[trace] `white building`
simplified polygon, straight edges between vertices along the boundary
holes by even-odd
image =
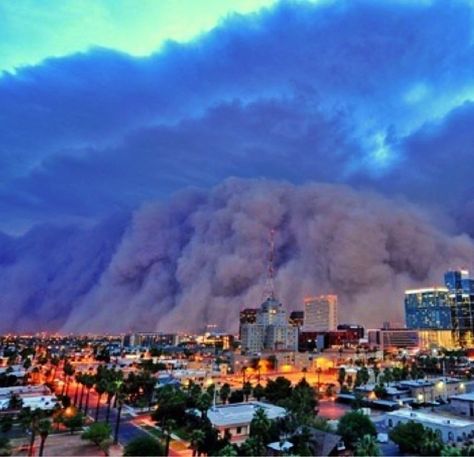
[[[406,423],[410,421],[422,424],[424,427],[429,428],[439,435],[444,443],[451,443],[464,441],[469,438],[474,436],[474,422],[462,419],[458,419],[450,418],[433,413],[421,412],[415,412],[409,409],[400,409],[386,414],[385,419],[385,423],[389,428],[393,428],[399,423]]]
[[[262,304],[257,312],[256,323],[243,324],[241,327],[241,339],[242,349],[244,352],[257,353],[266,350],[285,350],[296,351],[298,348],[298,328],[289,324],[286,312],[280,302],[271,294]]]
[[[284,417],[287,411],[281,407],[266,403],[254,401],[254,402],[239,403],[233,404],[221,405],[208,409],[207,416],[214,428],[216,428],[221,438],[225,436],[226,432],[231,434],[231,443],[242,443],[247,439],[250,431],[250,424],[254,416],[258,409],[263,409],[270,420]]]
[[[318,296],[304,298],[304,316],[303,331],[308,332],[325,332],[337,330],[337,295],[320,295]]]
[[[469,417],[474,417],[474,393],[467,393],[465,394],[457,395],[450,397],[450,405],[452,410],[457,414]]]

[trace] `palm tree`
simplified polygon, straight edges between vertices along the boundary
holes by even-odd
[[[65,395],[69,396],[69,386],[71,377],[74,375],[75,370],[73,366],[66,360],[65,359],[63,370],[66,377],[66,382],[63,386],[63,390],[61,394],[62,395],[66,394]]]
[[[197,455],[199,456],[200,454],[199,450],[201,447],[204,441],[206,436],[204,431],[199,429],[194,429],[190,436],[190,447],[193,451],[193,457]]]
[[[110,420],[110,413],[112,400],[117,390],[117,385],[115,381],[108,381],[107,384],[106,388],[107,400],[106,423],[108,424]]]
[[[85,385],[88,374],[86,373],[79,375],[79,381],[81,385],[81,391],[79,400],[79,404],[78,409],[81,410],[82,410],[83,399],[84,397]]]
[[[165,423],[163,427],[163,431],[165,432],[166,436],[165,447],[165,451],[164,455],[167,456],[169,455],[169,451],[171,438],[172,431],[176,426],[176,422],[172,419],[168,419]]]
[[[205,392],[203,393],[202,393],[198,400],[197,405],[198,408],[201,412],[201,416],[204,418],[206,415],[207,411],[210,407],[212,404],[212,399],[209,393]]]
[[[38,432],[40,436],[41,440],[40,444],[39,455],[40,457],[44,455],[43,454],[45,442],[48,436],[52,429],[51,425],[51,421],[48,419],[43,419],[39,421],[38,426]]]
[[[377,457],[381,455],[380,449],[375,437],[369,435],[365,435],[357,441],[355,450],[354,455],[357,456]]]
[[[15,410],[21,409],[23,402],[22,398],[17,394],[15,393],[11,393],[8,406],[8,409]]]
[[[50,363],[54,368],[51,373],[51,382],[55,382],[54,381],[56,377],[58,367],[60,362],[60,358],[56,356],[52,356],[50,360]]]
[[[76,405],[77,407],[79,392],[82,376],[82,373],[81,372],[77,372],[74,377],[76,382],[76,386],[73,403],[75,407]]]
[[[250,394],[252,393],[252,388],[251,383],[247,381],[247,382],[244,383],[243,388],[242,390],[245,398],[245,401],[248,402]]]
[[[253,396],[258,400],[256,401],[260,401],[263,396],[264,398],[265,393],[265,389],[261,384],[257,384],[253,389]]]
[[[20,411],[19,417],[20,421],[26,429],[30,429],[31,433],[30,443],[29,445],[28,456],[32,456],[34,448],[34,442],[35,442],[38,423],[44,413],[40,409],[36,409],[32,411],[30,408],[25,408]]]
[[[117,389],[116,395],[117,413],[115,428],[114,434],[114,438],[113,443],[116,444],[118,443],[118,439],[120,424],[122,407],[125,400],[125,394],[122,388],[122,384],[120,380],[116,383],[118,384]]]
[[[219,393],[222,403],[226,404],[228,399],[230,395],[231,389],[229,384],[228,383],[224,383],[221,388]]]
[[[95,377],[91,374],[86,374],[83,379],[86,390],[86,396],[84,410],[84,415],[87,416],[89,405],[89,401],[90,391],[94,385]]]
[[[97,402],[95,414],[95,420],[97,423],[98,419],[100,406],[100,402],[103,395],[107,390],[107,382],[104,378],[99,378],[96,382],[95,386],[95,390],[97,394]]]

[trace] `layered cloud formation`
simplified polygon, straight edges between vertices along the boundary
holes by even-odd
[[[138,327],[155,322],[158,327],[175,328],[182,310],[196,326],[214,317],[228,328],[235,317],[218,310],[249,305],[259,298],[262,248],[269,225],[277,225],[283,243],[280,276],[282,298],[293,307],[303,294],[330,289],[340,294],[355,320],[370,314],[363,307],[382,307],[400,317],[400,292],[405,284],[436,280],[443,267],[472,264],[471,240],[461,233],[474,234],[474,201],[472,197],[474,97],[473,9],[469,1],[393,1],[359,0],[342,2],[284,2],[257,14],[231,17],[210,32],[187,44],[168,43],[160,52],[142,59],[104,48],[49,61],[0,76],[0,178],[0,221],[5,232],[15,233],[45,222],[19,238],[6,235],[0,239],[0,281],[8,292],[0,300],[0,308],[8,311],[3,327],[28,326],[30,322],[70,329],[105,328],[107,313],[124,310],[117,327]],[[194,219],[211,226],[225,208],[240,198],[243,205],[267,201],[268,211],[259,209],[250,243],[245,231],[215,228],[212,253],[205,230]],[[319,217],[331,221],[335,211],[348,232],[333,248],[315,221]],[[364,231],[373,231],[373,249],[360,250]],[[276,198],[287,221],[264,219],[277,208]],[[172,194],[190,186],[202,188],[167,202]],[[311,207],[310,198],[326,200],[327,208]],[[317,185],[312,182],[344,184],[358,190]],[[348,199],[360,208],[360,220],[355,221]],[[260,177],[288,181],[263,183],[251,181]],[[220,183],[230,175],[251,180]],[[238,224],[231,210],[226,224]],[[224,293],[213,282],[222,277]],[[149,318],[131,309],[148,309]],[[203,277],[194,274],[196,265],[201,265]],[[54,239],[54,249],[47,249],[48,237]]]
[[[49,227],[34,231],[17,240],[2,239],[2,290],[0,305],[4,312],[0,330],[47,328],[54,325],[68,331],[114,331],[154,329],[167,330],[173,329],[190,330],[204,329],[206,323],[216,323],[220,328],[235,330],[240,308],[258,304],[263,298],[268,252],[268,233],[273,227],[276,231],[276,288],[278,296],[291,309],[300,307],[304,296],[317,292],[337,292],[340,297],[343,317],[376,326],[382,318],[401,320],[403,289],[421,282],[437,283],[444,269],[452,265],[467,264],[474,254],[474,243],[466,236],[449,236],[434,228],[429,216],[409,204],[358,191],[340,185],[310,184],[299,186],[274,181],[230,179],[209,191],[187,191],[175,196],[168,204],[147,204],[130,218],[116,218],[91,230],[53,229]]]

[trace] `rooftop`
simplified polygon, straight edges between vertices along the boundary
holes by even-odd
[[[248,402],[224,405],[217,406],[208,410],[207,415],[211,423],[215,426],[228,426],[236,424],[245,424],[250,423],[254,415],[259,408],[263,409],[269,419],[275,419],[286,415],[286,410],[281,407],[267,403],[253,401],[255,402]]]
[[[452,399],[464,401],[474,401],[474,392],[472,393],[468,393],[459,395],[451,396],[450,399]]]
[[[421,422],[439,425],[449,425],[453,427],[474,427],[474,422],[467,420],[460,419],[450,418],[445,417],[438,414],[425,412],[414,412],[408,409],[401,409],[396,411],[388,413],[387,414],[388,417],[392,416],[401,418],[405,418],[417,422]]]

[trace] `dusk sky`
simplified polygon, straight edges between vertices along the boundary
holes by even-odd
[[[176,326],[180,315],[187,312],[201,325],[215,315],[219,325],[230,328],[234,324],[225,312],[257,300],[261,289],[259,264],[241,278],[249,257],[263,254],[268,228],[279,229],[280,292],[288,307],[297,309],[304,293],[337,292],[351,319],[381,320],[370,311],[374,306],[399,320],[403,287],[441,281],[441,272],[452,266],[472,267],[474,224],[474,2],[466,0],[338,0],[329,1],[211,0],[61,0],[0,0],[0,231],[0,284],[5,292],[0,299],[0,309],[6,312],[3,329],[53,328],[84,329],[89,325],[87,316],[96,308],[126,310],[127,316],[153,305],[155,321],[127,318],[113,329]],[[359,237],[373,231],[371,243],[362,249]],[[214,287],[209,280],[222,272],[222,282]],[[191,271],[208,271],[202,282]],[[245,225],[237,215],[246,213]],[[104,328],[105,315],[96,328]],[[313,257],[305,258],[310,245]]]

